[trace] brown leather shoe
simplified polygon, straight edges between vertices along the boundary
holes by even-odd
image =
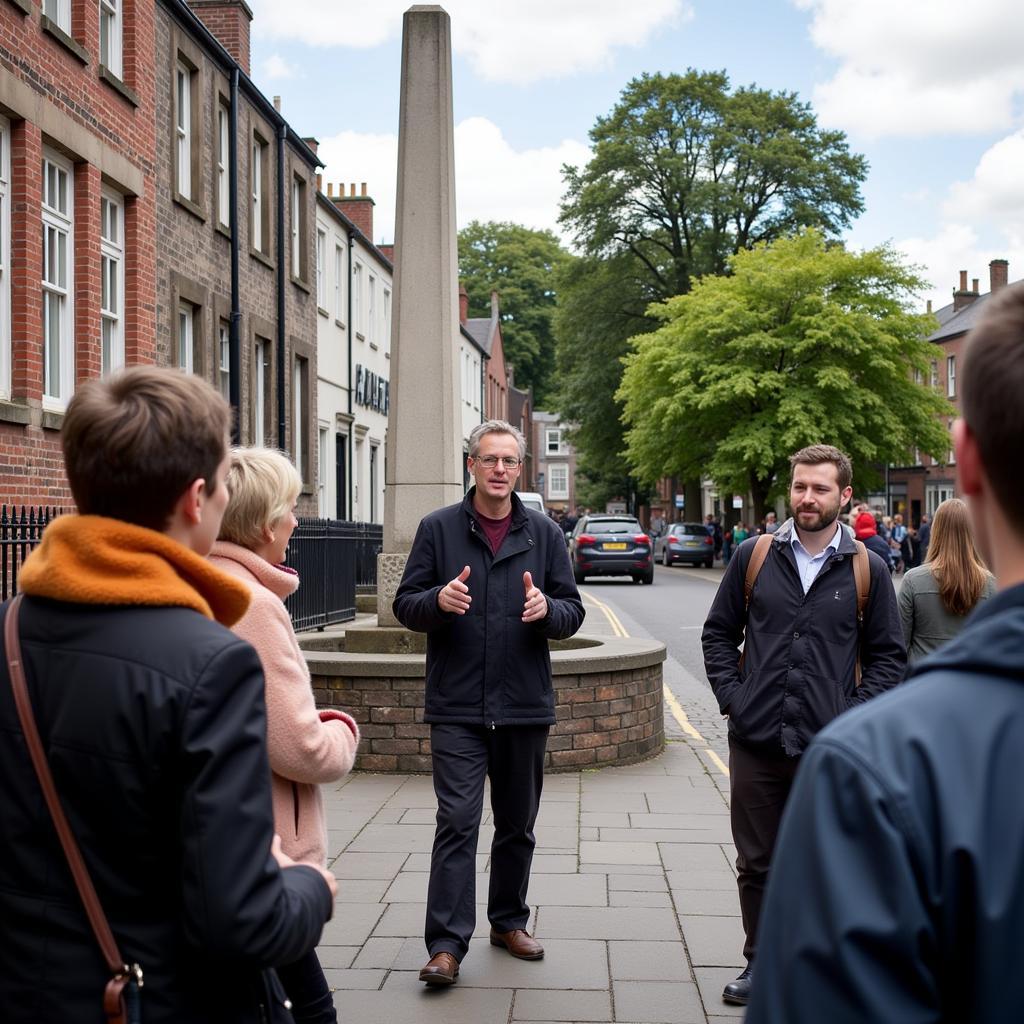
[[[429,985],[440,986],[448,986],[455,983],[459,973],[459,962],[452,953],[442,951],[432,956],[419,972],[419,980]]]
[[[490,932],[490,945],[504,947],[512,956],[526,960],[537,960],[543,958],[544,952],[542,945],[521,928],[502,933],[492,928]]]

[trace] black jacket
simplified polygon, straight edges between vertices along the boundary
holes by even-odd
[[[144,969],[143,1010],[146,1024],[257,1022],[261,966],[288,963],[314,947],[332,908],[329,892],[318,872],[305,866],[280,870],[269,853],[273,832],[262,670],[253,648],[216,623],[186,608],[85,606],[28,596],[20,612],[20,632],[31,700],[57,789],[123,956]],[[102,995],[108,974],[82,908],[23,741],[4,660],[0,668],[0,1014],[6,1023],[103,1022]]]
[[[548,639],[565,639],[577,632],[586,614],[573,578],[563,533],[546,515],[525,508],[513,492],[511,528],[495,556],[473,512],[473,488],[462,502],[430,514],[421,521],[393,606],[395,617],[409,629],[427,633],[425,721],[493,725],[555,723],[555,716]],[[464,616],[439,610],[437,593],[467,565],[472,568],[467,583],[473,602]],[[521,619],[525,597],[523,575],[526,570],[548,601],[548,615],[544,620],[526,625]]]
[[[748,612],[744,614],[744,579],[756,538],[745,541],[731,559],[704,626],[702,638],[706,672],[723,714],[728,714],[730,735],[745,745],[791,756],[801,755],[813,736],[838,714],[902,681],[907,657],[895,595],[888,569],[874,553],[868,552],[871,582],[863,629],[858,637],[856,592],[852,559],[856,549],[851,533],[844,527],[838,550],[828,559],[805,596],[791,545],[792,523],[789,519],[773,536],[773,543],[756,582]],[[862,678],[859,688],[854,682],[858,643],[861,656]],[[738,661],[741,642],[745,651],[742,673]]]
[[[895,564],[892,550],[885,540],[876,533],[863,538],[863,542],[869,551],[874,551],[884,562],[891,572]]]
[[[1024,584],[982,603],[958,637],[912,667],[910,682],[836,722],[818,737],[804,757],[780,832],[763,912],[748,1024],[855,1024],[931,1024],[973,1021],[988,1024],[1018,1024],[1024,1003],[1021,943],[1024,932],[1024,799],[1021,792],[1024,754]]]

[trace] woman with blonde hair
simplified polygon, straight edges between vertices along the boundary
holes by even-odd
[[[983,563],[977,550],[966,504],[961,499],[953,498],[941,503],[934,514],[927,560],[922,566],[906,571],[898,599],[909,660],[916,660],[932,652],[959,633],[967,617],[979,603],[995,593],[995,580]]]
[[[231,628],[255,648],[264,667],[267,719],[267,741],[272,779],[274,822],[284,853],[294,860],[322,866],[326,863],[327,839],[320,785],[337,781],[352,768],[359,737],[356,721],[340,711],[316,709],[308,669],[282,600],[299,587],[298,574],[282,564],[297,521],[293,512],[302,485],[297,471],[282,453],[265,448],[232,449],[227,482],[230,497],[210,559],[216,566],[244,582],[252,593],[248,612]],[[295,1022],[334,1024],[337,1019],[332,997],[314,949],[296,963],[278,968],[278,975],[292,1003]]]

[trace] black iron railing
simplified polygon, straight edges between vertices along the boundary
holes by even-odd
[[[321,519],[301,518],[289,544],[287,564],[299,573],[302,582],[298,591],[287,599],[286,603],[295,631],[322,629],[326,626],[355,619],[356,611],[356,585],[368,586],[376,583],[376,556],[381,544],[381,529],[380,525]]]
[[[0,601],[17,594],[18,572],[30,552],[40,541],[44,528],[48,523],[66,510],[57,507],[37,506],[12,506],[0,505]]]

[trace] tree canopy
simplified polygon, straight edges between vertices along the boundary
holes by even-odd
[[[584,168],[566,167],[561,219],[584,259],[563,284],[559,301],[576,312],[558,318],[559,409],[580,426],[575,441],[585,465],[618,461],[612,476],[622,479],[630,473],[625,461],[621,408],[611,387],[581,397],[580,386],[597,367],[614,367],[617,385],[629,335],[644,331],[647,305],[688,292],[693,281],[705,275],[727,273],[731,254],[809,226],[833,237],[863,209],[860,187],[868,169],[864,158],[850,152],[842,133],[819,129],[812,109],[793,94],[749,86],[731,90],[726,73],[689,70],[684,74],[646,74],[629,82],[611,113],[599,118],[590,133],[594,156]]]
[[[490,317],[492,290],[499,293],[502,337],[506,359],[513,364],[515,384],[522,389],[533,386],[536,407],[543,408],[551,392],[554,370],[554,339],[552,322],[556,303],[556,277],[569,257],[553,232],[534,230],[514,223],[473,221],[459,232],[459,274],[469,296],[469,316]]]
[[[947,428],[938,416],[954,414],[951,404],[925,382],[935,350],[924,338],[937,325],[933,317],[910,312],[910,296],[924,284],[888,246],[857,253],[827,243],[819,230],[810,230],[733,256],[730,275],[702,277],[689,294],[673,298],[649,310],[662,324],[655,332],[633,338],[618,397],[624,404],[628,462],[640,478],[655,479],[666,474],[711,476],[723,493],[751,491],[759,517],[770,499],[786,491],[790,454],[809,443],[833,443],[852,456],[858,488],[877,483],[871,464],[903,460],[914,446],[941,460],[949,448]]]

